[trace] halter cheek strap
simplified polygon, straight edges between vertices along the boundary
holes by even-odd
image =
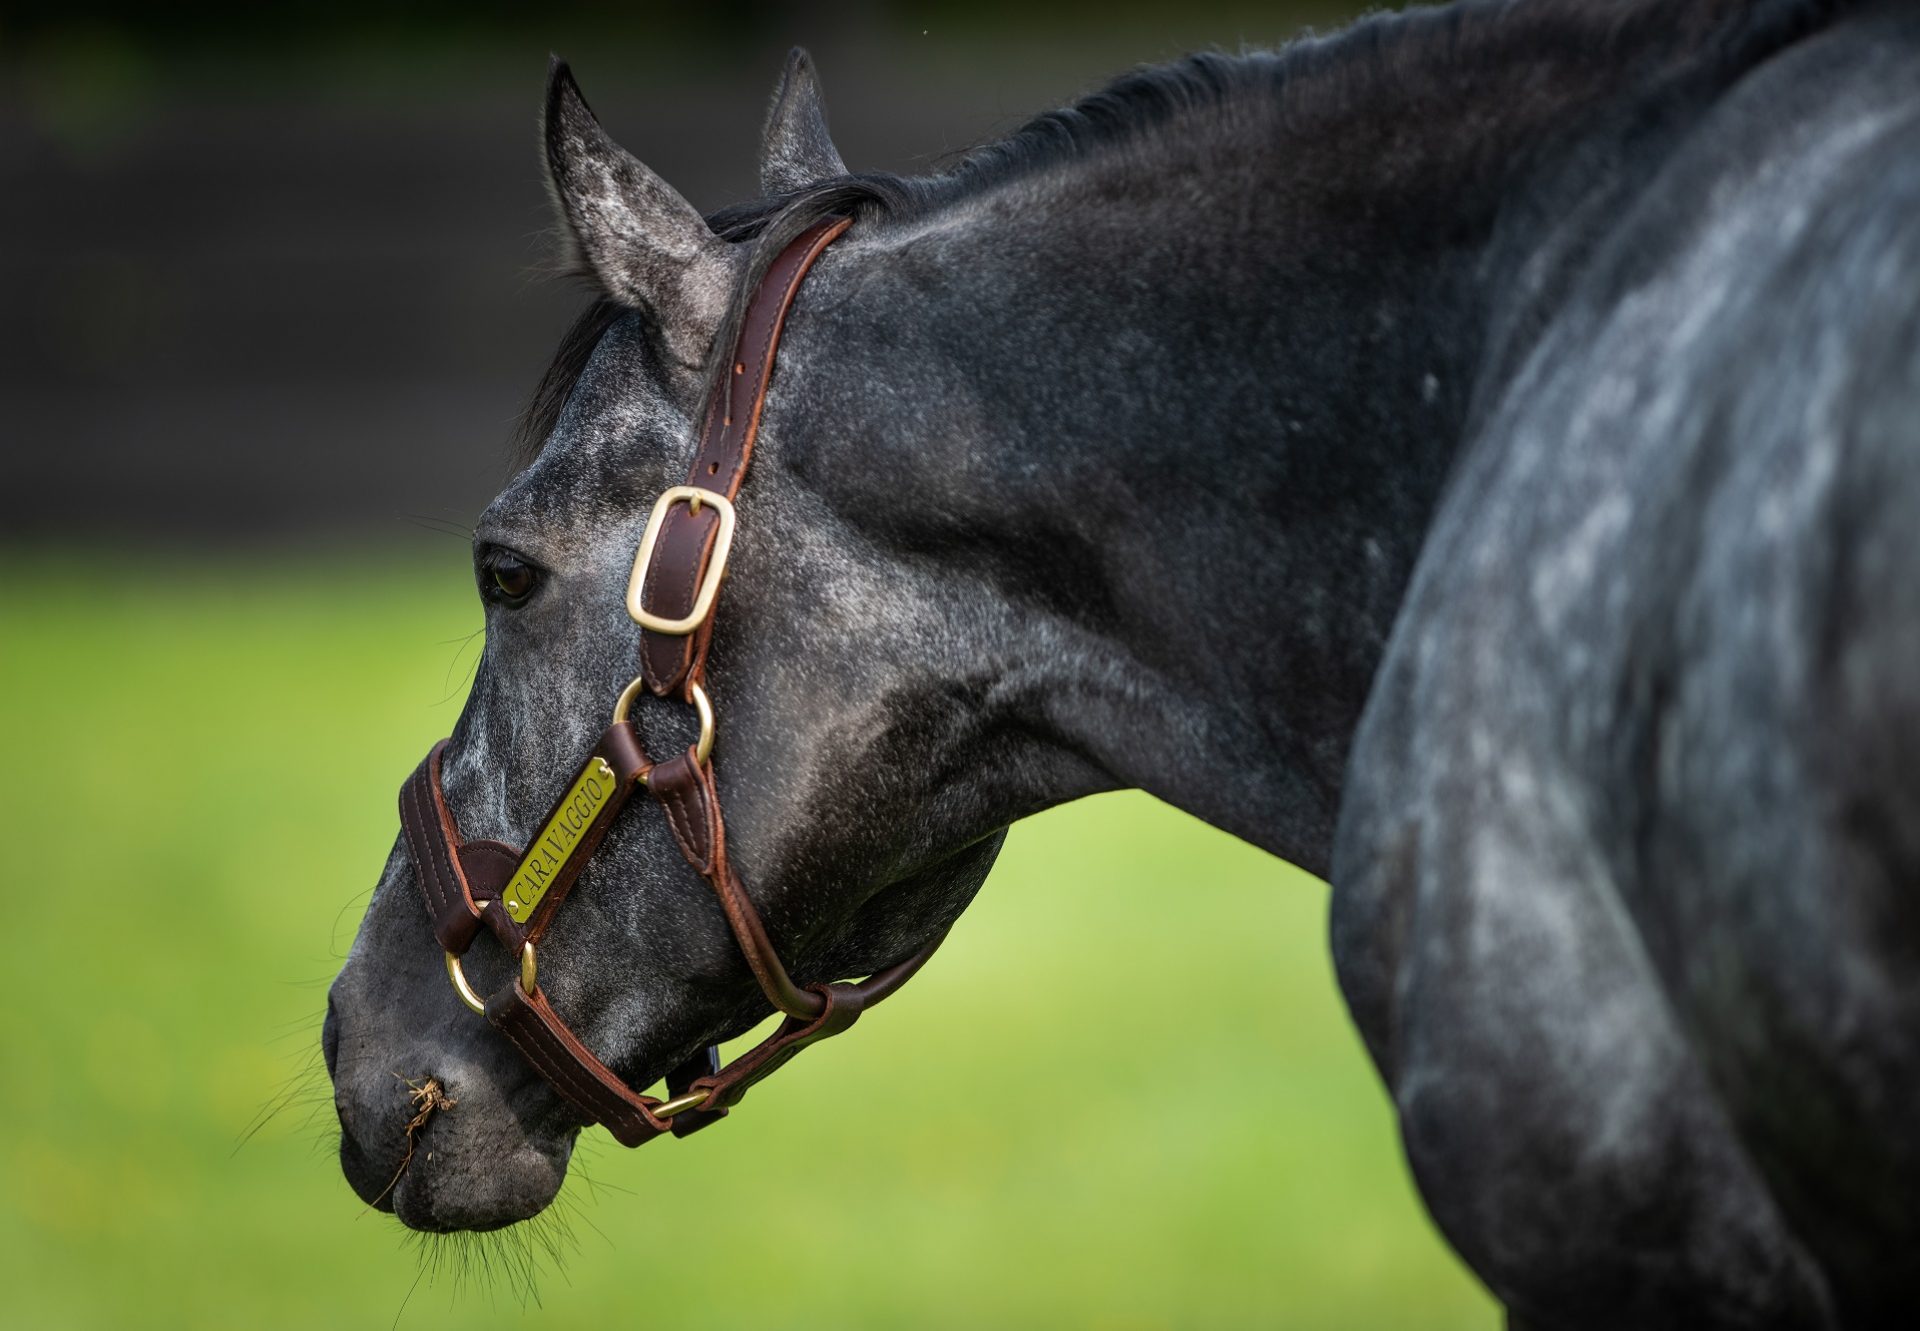
[[[710,762],[713,714],[703,686],[716,599],[733,539],[733,500],[745,475],[786,314],[811,264],[851,223],[832,217],[805,231],[777,257],[749,300],[735,352],[716,387],[686,485],[667,490],[656,504],[629,583],[628,608],[642,628],[641,673],[616,702],[614,718],[523,853],[498,841],[464,841],[445,799],[440,776],[442,740],[401,787],[400,811],[404,840],[451,979],[462,1000],[487,1018],[554,1089],[589,1121],[603,1123],[624,1145],[637,1146],[668,1131],[684,1136],[721,1118],[749,1089],[808,1045],[849,1028],[863,1011],[896,990],[934,953],[940,937],[906,960],[863,981],[796,986],[726,853],[725,828]],[[667,1074],[667,1100],[638,1093],[598,1058],[574,1033],[538,987],[537,942],[634,791],[644,787],[659,802],[680,853],[713,889],[740,950],[768,1002],[786,1017],[769,1038],[723,1068],[715,1048],[707,1048]],[[659,697],[675,694],[700,708],[701,740],[685,752],[657,765],[648,758],[627,712],[642,686]],[[484,925],[520,962],[520,975],[484,1002],[469,988],[460,961]]]

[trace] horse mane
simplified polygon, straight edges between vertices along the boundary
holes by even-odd
[[[1668,71],[1683,59],[1707,77],[1748,66],[1831,19],[1848,0],[1634,0],[1616,5],[1583,0],[1461,0],[1439,7],[1373,13],[1325,37],[1309,34],[1275,50],[1196,53],[1167,64],[1138,67],[1069,106],[1040,114],[1002,140],[967,150],[936,174],[914,177],[871,171],[826,179],[795,192],[723,208],[706,219],[721,239],[753,245],[744,281],[715,337],[712,372],[733,345],[749,294],[784,247],[819,219],[839,213],[861,223],[906,219],[1067,163],[1152,142],[1169,125],[1228,134],[1300,131],[1405,103],[1410,95],[1442,104],[1488,63],[1513,61],[1541,68],[1603,68],[1637,52],[1658,53],[1652,64]],[[538,455],[601,336],[627,309],[601,296],[574,323],[516,426],[511,447],[516,470]]]

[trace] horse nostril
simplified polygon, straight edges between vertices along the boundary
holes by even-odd
[[[339,1040],[339,1022],[331,995],[329,995],[326,1014],[323,1022],[322,1037],[323,1058],[329,1079],[334,1079],[337,1064]]]

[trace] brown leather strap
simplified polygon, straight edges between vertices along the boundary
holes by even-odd
[[[590,756],[606,759],[621,785],[583,836],[583,843],[567,861],[565,878],[556,875],[524,931],[500,907],[501,892],[525,857],[500,842],[463,842],[446,803],[441,783],[442,740],[403,785],[400,802],[403,831],[437,938],[448,953],[463,955],[485,921],[512,954],[546,923],[649,764],[629,723],[611,726]],[[537,989],[530,995],[512,980],[486,1003],[486,1015],[538,1073],[587,1118],[604,1123],[624,1144],[637,1145],[668,1129],[668,1122],[650,1113],[658,1101],[636,1094],[581,1043]]]
[[[733,499],[738,492],[749,462],[785,319],[807,271],[827,246],[850,226],[850,218],[836,217],[822,220],[796,238],[774,261],[750,298],[732,359],[723,367],[686,483]],[[718,513],[709,505],[698,514],[678,505],[666,515],[643,584],[642,599],[649,610],[668,618],[682,618],[692,611],[719,526]],[[691,635],[672,635],[643,629],[640,654],[643,673],[652,692],[663,697],[676,689],[690,701],[691,685],[701,681],[713,623],[712,613]]]
[[[706,1090],[708,1102],[666,1120],[653,1113],[663,1102],[634,1091],[583,1044],[538,989],[528,995],[514,979],[486,1001],[486,1015],[537,1072],[589,1121],[604,1123],[620,1142],[633,1147],[669,1130],[684,1136],[722,1117],[752,1086],[811,1044],[848,1029],[863,1011],[892,994],[928,960],[943,939],[938,938],[908,959],[861,982],[814,985],[798,992],[811,1002],[812,1015],[788,1015],[768,1038],[722,1069],[713,1050],[704,1052],[707,1070],[679,1087],[674,1084],[689,1073],[684,1064],[669,1077],[669,1090],[677,1095]],[[498,896],[484,914],[435,907],[435,900],[471,901],[467,889],[481,887],[496,894],[521,858],[499,842],[462,843],[452,819],[425,821],[418,811],[446,811],[438,760],[444,740],[408,779],[401,796],[407,845],[438,937],[440,919],[466,917],[463,946],[447,949],[458,955],[471,943],[482,917],[492,924]],[[721,898],[736,936],[757,976],[770,968],[789,989],[793,985],[766,937],[764,926],[724,859],[724,841],[718,856],[732,890]],[[512,949],[519,934],[495,929]],[[649,784],[664,767],[649,770]]]
[[[714,888],[729,925],[761,989],[776,1010],[809,1019],[822,1011],[821,997],[794,984],[778,956],[758,914],[726,858],[724,825],[710,765],[700,765],[691,746],[685,753],[652,769],[647,787],[665,809],[670,827],[686,859]]]
[[[498,887],[517,865],[518,855],[510,848],[494,841],[464,843],[445,801],[440,781],[440,766],[445,740],[435,746],[402,786],[399,803],[402,828],[437,940],[445,951],[461,956],[467,950],[484,919],[516,953],[518,927],[500,910],[490,905],[486,917],[475,901],[498,898]],[[470,879],[483,875],[485,884],[477,898]]]
[[[523,853],[495,840],[464,842],[447,805],[441,784],[440,765],[446,741],[440,741],[403,785],[399,802],[402,826],[437,938],[444,950],[457,956],[465,954],[482,923],[486,924],[511,954],[517,954],[525,941],[537,941],[613,821],[651,767],[630,723],[615,723],[603,734],[589,757],[603,759],[613,771],[616,787],[549,881],[545,893],[524,925],[513,920],[502,903],[502,891],[521,864]],[[546,829],[559,807],[558,801],[536,827]]]
[[[530,997],[517,982],[509,982],[486,1002],[486,1018],[501,1031],[535,1070],[590,1121],[601,1122],[624,1146],[638,1146],[669,1129],[669,1121],[652,1114],[660,1101],[633,1091],[580,1041],[537,989]]]
[[[668,1073],[671,1104],[634,1091],[581,1042],[538,989],[513,980],[484,1004],[487,1018],[556,1091],[587,1119],[604,1123],[621,1143],[634,1147],[669,1130],[682,1137],[720,1119],[757,1083],[809,1045],[843,1031],[912,976],[940,944],[938,938],[907,960],[856,983],[795,985],[727,856],[725,828],[711,766],[693,748],[663,764],[651,765],[631,724],[619,720],[603,734],[583,771],[604,760],[618,787],[588,816],[565,786],[526,857],[495,841],[463,842],[440,787],[441,742],[402,787],[400,806],[405,837],[437,939],[453,957],[465,953],[483,922],[515,953],[536,943],[637,784],[644,783],[660,803],[677,846],[692,867],[709,882],[755,979],[783,1020],[768,1038],[723,1068],[711,1047]],[[809,228],[780,254],[748,302],[734,356],[715,392],[688,483],[730,499],[737,493],[748,464],[784,320],[807,269],[850,222],[836,217]],[[649,610],[673,619],[690,615],[718,529],[717,512],[710,504],[698,512],[677,507],[668,512],[644,577],[642,599]],[[703,676],[712,612],[691,635],[670,635],[643,628],[641,656],[644,681],[659,696],[678,688],[688,700]],[[502,906],[502,895],[545,854],[539,898],[523,927]]]
[[[814,986],[810,991],[824,1000],[820,1013],[812,1019],[788,1016],[769,1038],[716,1074],[692,1083],[695,1089],[709,1088],[714,1092],[709,1104],[727,1108],[738,1102],[750,1087],[780,1067],[808,1045],[848,1029],[861,1014],[895,992],[931,958],[945,938],[945,931],[904,961],[859,982],[843,982]]]

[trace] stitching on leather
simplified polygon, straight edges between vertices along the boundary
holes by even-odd
[[[464,872],[455,860],[455,852],[465,844],[457,824],[445,801],[439,778],[439,758],[444,749],[444,740],[428,756],[429,777],[427,787],[436,821],[442,833],[440,849],[454,883],[459,889],[462,897],[470,902],[471,894],[467,887]]]
[[[704,866],[711,864],[711,852],[701,853],[700,839],[693,833],[691,813],[681,806],[687,798],[686,792],[674,791],[660,801],[685,855],[703,875],[707,870]]]
[[[582,1078],[590,1097],[594,1091],[603,1092],[618,1105],[635,1109],[640,1108],[638,1098],[622,1084],[616,1085],[618,1078],[565,1024],[556,1013],[552,1013],[557,1031],[541,1017],[539,1008],[532,999],[524,999],[525,1003],[542,1030],[553,1036],[565,1052],[577,1061],[567,1071]],[[572,1046],[578,1046],[579,1054],[573,1054]],[[607,1074],[603,1080],[600,1072]]]
[[[674,542],[677,534],[686,525],[680,521],[682,510],[675,506],[663,520],[663,530],[655,549],[654,560],[648,571],[647,581],[656,587],[663,572],[660,556],[662,551],[670,549]],[[685,581],[685,585],[679,588],[682,597],[675,605],[685,604],[690,612],[694,592],[698,585],[701,560],[696,560]],[[686,521],[691,523],[692,515],[688,513]],[[704,553],[704,538],[701,546]]]
[[[413,813],[409,828],[410,850],[423,884],[428,887],[428,905],[436,920],[446,904],[447,893],[439,865],[434,862],[435,852],[441,849],[439,843],[431,838],[425,825],[424,812],[419,810],[420,795],[417,784],[409,781],[406,792],[415,806],[411,811],[406,803],[402,805],[403,820],[408,813]],[[422,861],[419,843],[426,843],[426,860]]]
[[[534,1046],[543,1054],[553,1070],[550,1074],[552,1080],[567,1087],[578,1106],[597,1119],[604,1115],[604,1101],[596,1106],[595,1100],[602,1098],[594,1093],[610,1090],[592,1076],[570,1062],[571,1051],[566,1051],[563,1041],[561,1047],[570,1057],[562,1059],[555,1051],[547,1049],[541,1041],[533,1039]],[[516,1048],[521,1043],[515,1037]],[[533,1020],[539,1021],[537,1014]]]
[[[662,570],[661,551],[670,549],[685,525],[680,521],[681,511],[676,507],[666,517],[652,567],[648,571],[647,581],[657,586]],[[690,613],[702,571],[707,561],[708,543],[706,536],[699,536],[698,545],[676,605],[685,605]],[[679,636],[674,638],[673,672],[660,671],[663,679],[674,679],[690,667],[690,637]],[[684,522],[689,523],[694,520],[690,513]]]
[[[729,486],[736,486],[750,457],[773,368],[772,352],[779,333],[796,297],[799,285],[828,244],[847,228],[838,222],[822,222],[819,232],[805,250],[793,254],[793,262],[783,279],[780,298],[775,305],[761,353],[759,384],[750,405],[750,416],[743,428],[742,444],[735,468],[729,479]]]
[[[437,810],[430,807],[430,788],[424,793],[416,789],[415,797],[419,806],[418,819],[421,833],[428,845],[428,866],[435,884],[446,905],[452,904],[453,893],[449,865],[450,854],[444,838],[434,838],[428,824],[429,814],[437,814]],[[432,826],[438,828],[440,821],[436,815],[432,820]],[[421,784],[426,786],[431,778]]]
[[[424,873],[425,866],[421,863],[421,848],[425,838],[421,833],[425,830],[418,826],[418,821],[414,806],[417,799],[417,781],[410,778],[403,789],[400,808],[403,824],[407,833],[410,856],[415,863],[416,868]],[[432,854],[429,843],[428,855]]]
[[[662,800],[662,806],[676,838],[679,842],[684,855],[691,859],[698,860],[691,830],[687,824],[686,817],[680,807],[680,796],[674,795]]]
[[[518,1018],[507,1018],[495,1024],[527,1061],[551,1081],[579,1108],[593,1113],[593,1107],[579,1102],[580,1087],[567,1076],[559,1075],[568,1070],[556,1066],[538,1041],[523,1041],[515,1027],[508,1022]]]
[[[465,901],[451,880],[445,864],[446,855],[443,843],[433,842],[429,851],[428,870],[422,880],[431,882],[433,889],[431,895],[436,917],[451,912],[456,907],[465,907]]]
[[[711,408],[688,483],[698,484],[703,463],[730,462],[721,492],[730,496],[736,491],[756,437],[761,407],[771,379],[773,349],[796,294],[799,283],[829,242],[844,229],[828,224],[805,250],[781,256],[767,276],[778,273],[779,297],[773,302],[755,361],[757,376],[728,376],[719,396],[718,410],[722,413],[717,430]],[[690,637],[676,640],[666,663],[659,660],[659,635],[642,632],[642,668],[664,688],[691,670],[696,653]],[[667,516],[653,562],[643,577],[643,599],[659,587],[662,551],[671,547],[682,527],[677,510]],[[690,566],[679,604],[691,605],[708,558],[709,544],[704,536]],[[743,413],[737,445],[723,448],[734,420]],[[742,391],[752,387],[741,413],[735,411],[736,378]]]
[[[696,534],[697,546],[694,558],[689,566],[684,585],[681,589],[682,603],[687,605],[690,613],[701,578],[703,567],[707,561],[710,533]],[[683,525],[693,524],[695,518],[689,511]]]
[[[590,1091],[583,1093],[583,1084],[575,1080],[575,1071],[568,1063],[554,1059],[541,1042],[531,1039],[525,1043],[512,1027],[503,1022],[496,1024],[514,1046],[547,1080],[579,1109],[596,1121],[604,1117],[600,1107],[595,1105]]]
[[[753,397],[747,404],[748,419],[742,423],[740,444],[727,479],[729,489],[735,488],[747,462],[757,430],[758,408],[769,388],[772,369],[771,354],[777,336],[783,325],[786,308],[791,301],[796,279],[795,272],[791,270],[783,277],[780,298],[775,304],[756,360],[757,380]]]
[[[704,806],[699,811],[703,816],[698,820],[708,833],[704,838],[695,834],[694,828],[695,820],[688,790],[671,788],[661,798],[660,802],[683,853],[704,876],[713,859],[711,827],[711,818]],[[695,769],[694,776],[697,782],[700,773]]]
[[[628,1099],[603,1082],[582,1064],[558,1060],[542,1041],[529,1034],[529,1043],[523,1042],[513,1027],[503,1021],[494,1024],[508,1036],[510,1042],[580,1109],[597,1121],[605,1120],[604,1102],[595,1105],[596,1091],[612,1096],[619,1106],[637,1109]],[[531,1001],[521,997],[511,1001],[524,1003],[529,1014],[544,1032],[558,1042],[569,1058],[578,1058],[567,1048],[565,1039],[548,1027]],[[585,1045],[580,1043],[580,1050],[592,1057]]]
[[[723,876],[713,875],[709,878],[756,982],[775,1009],[790,1017],[791,1013],[773,996],[783,988],[775,983],[772,972],[763,953],[772,953],[771,940],[765,936],[764,924],[756,934],[749,921],[758,920],[738,876],[730,871]],[[766,947],[749,945],[748,940],[757,938],[764,942]]]

